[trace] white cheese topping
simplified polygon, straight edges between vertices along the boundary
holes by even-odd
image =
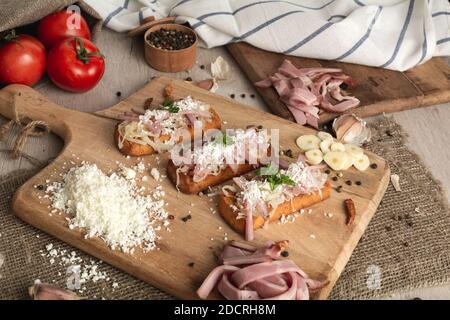
[[[166,219],[168,215],[164,208],[165,202],[157,196],[141,195],[133,179],[128,180],[114,173],[108,176],[98,169],[96,165],[84,163],[79,167],[73,167],[63,177],[63,182],[55,182],[47,187],[52,203],[52,207],[64,211],[71,216],[69,220],[69,228],[82,228],[86,238],[99,237],[105,241],[112,249],[118,248],[127,253],[134,251],[133,247],[140,246],[146,251],[154,249],[157,236],[155,232],[156,224],[161,223]]]

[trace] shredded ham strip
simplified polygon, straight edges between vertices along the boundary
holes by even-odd
[[[280,100],[285,103],[288,108],[293,115],[297,123],[303,125],[307,124],[318,129],[318,120],[320,111],[336,113],[341,113],[346,111],[359,105],[360,101],[356,97],[343,95],[340,86],[343,83],[353,87],[354,83],[353,78],[343,73],[342,69],[332,68],[297,68],[288,60],[284,60],[276,73],[262,80],[255,83],[256,87],[267,88],[274,87],[280,97]]]
[[[308,300],[310,295],[310,291],[316,290],[325,286],[327,282],[318,281],[312,279],[291,260],[282,260],[280,253],[285,249],[288,241],[282,241],[277,243],[269,242],[264,246],[257,248],[247,244],[233,241],[224,247],[220,259],[221,265],[212,270],[197,291],[198,296],[203,299],[206,299],[216,285],[218,290],[226,299],[233,300]]]

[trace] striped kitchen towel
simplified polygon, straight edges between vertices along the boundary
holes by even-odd
[[[231,42],[244,41],[262,49],[291,55],[330,60],[336,60],[403,71],[426,61],[434,56],[450,56],[450,4],[448,0],[134,0],[84,0],[104,18],[104,25],[120,32],[135,28],[145,17],[153,15],[157,18],[168,16],[176,16],[178,22],[189,22],[199,35],[202,45],[208,48],[224,45]]]

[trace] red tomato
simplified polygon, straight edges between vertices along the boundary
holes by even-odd
[[[78,38],[69,38],[54,46],[50,51],[48,55],[47,73],[51,80],[59,87],[68,91],[77,92],[84,92],[90,90],[97,84],[104,74],[105,64],[103,55],[99,52],[98,48],[89,40]]]
[[[31,86],[38,82],[45,71],[46,63],[46,52],[42,43],[34,37],[27,35],[16,35],[14,31],[10,31],[12,32],[3,38],[5,42],[2,46],[0,43],[0,83],[9,84],[22,84]]]
[[[90,30],[86,21],[82,16],[76,13],[64,10],[56,12],[45,17],[41,20],[38,26],[38,37],[45,46],[48,49],[64,39],[68,37],[81,37],[90,40],[91,38]]]

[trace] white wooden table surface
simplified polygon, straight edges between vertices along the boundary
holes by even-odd
[[[82,94],[73,94],[61,91],[47,80],[34,87],[39,91],[58,104],[87,112],[91,112],[109,107],[138,90],[153,76],[163,74],[148,67],[143,59],[143,47],[141,38],[131,39],[108,30],[103,30],[95,41],[107,58],[106,72],[100,84],[88,93]],[[437,179],[441,181],[446,189],[447,200],[449,198],[450,182],[450,103],[421,109],[411,110],[393,114],[395,120],[402,125],[409,136],[408,146],[420,156],[427,167]],[[268,111],[263,101],[256,93],[253,87],[224,48],[218,48],[209,50],[200,49],[197,58],[197,62],[189,72],[181,72],[170,76],[182,79],[190,77],[196,82],[211,77],[209,69],[210,63],[220,55],[229,62],[232,72],[232,79],[220,82],[217,93],[226,96],[234,93],[238,101],[259,109]],[[58,154],[62,147],[62,141],[53,135],[43,138],[29,138],[25,152],[41,160],[46,160]],[[450,284],[446,286],[422,289],[397,294],[387,298],[410,299],[417,296],[423,299],[450,299]],[[4,153],[0,153],[0,176],[18,169],[27,169],[32,167],[26,159],[14,160]],[[0,143],[0,149],[11,148],[13,140],[10,135],[7,140]],[[251,92],[257,95],[253,100],[250,96]],[[239,97],[243,93],[247,94],[245,98]],[[121,93],[120,97],[116,96],[117,91]],[[0,119],[1,124],[5,119]],[[202,64],[205,68],[201,69]]]

